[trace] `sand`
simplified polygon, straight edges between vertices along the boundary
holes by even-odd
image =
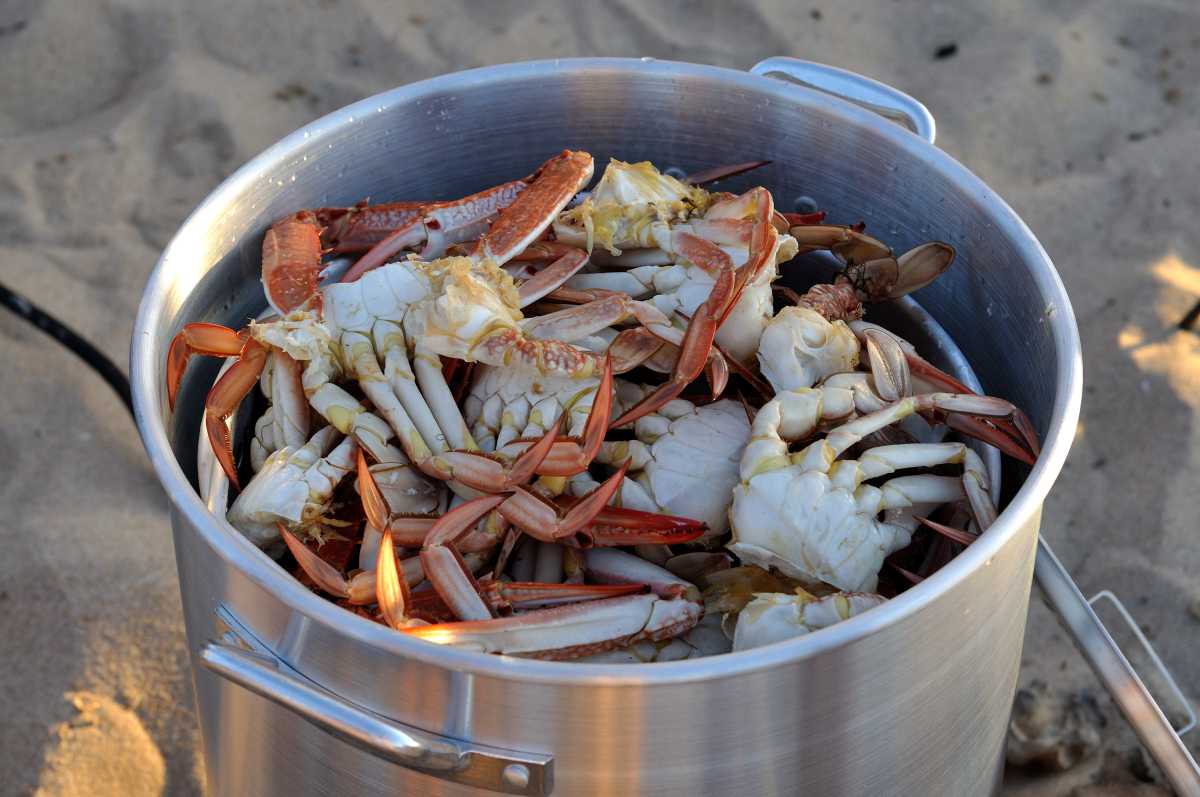
[[[1194,505],[1200,456],[1200,338],[1175,326],[1200,295],[1199,148],[1200,8],[1185,0],[1138,3],[832,3],[827,0],[713,3],[395,3],[355,0],[294,3],[8,0],[0,15],[0,238],[5,244],[0,279],[71,323],[117,362],[125,363],[132,319],[144,282],[162,246],[188,211],[226,175],[265,146],[317,116],[377,90],[455,69],[528,58],[599,54],[675,58],[746,68],[765,56],[791,54],[842,66],[885,80],[925,100],[940,121],[940,145],[997,188],[1038,233],[1070,289],[1085,345],[1086,396],[1078,438],[1063,479],[1046,506],[1043,530],[1087,593],[1110,587],[1129,604],[1190,697],[1200,693],[1199,610],[1200,547]],[[125,410],[98,378],[40,333],[0,311],[0,509],[0,718],[0,783],[5,794],[199,794],[202,778],[166,507]],[[1053,690],[1091,690],[1104,717],[1103,747],[1066,775],[1047,779],[1010,774],[1009,794],[1154,794],[1155,787],[1136,783],[1135,741],[1048,611],[1034,606],[1021,683],[1042,679]]]

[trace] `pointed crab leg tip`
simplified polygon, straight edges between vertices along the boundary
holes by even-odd
[[[523,484],[531,479],[551,451],[563,425],[564,416],[560,415],[556,421],[536,443],[528,448],[518,457],[509,470],[504,482],[504,490]]]
[[[771,164],[772,160],[759,160],[744,163],[732,164],[714,167],[687,175],[682,182],[693,185],[702,185],[739,175],[764,166]]]
[[[241,491],[233,454],[229,431],[224,420],[214,413],[206,412],[205,421],[208,440],[215,456],[223,471],[235,490]]]
[[[391,511],[374,477],[369,468],[363,449],[359,447],[356,455],[358,484],[360,494],[365,514],[370,524],[381,530],[388,527]]]
[[[411,600],[406,579],[401,578],[397,570],[393,543],[390,534],[384,534],[380,545],[376,575],[376,600],[383,618],[388,625],[394,629],[399,629],[407,625],[407,613]]]
[[[916,585],[922,582],[924,578],[907,570],[900,566],[889,562],[890,567],[896,571],[908,581],[912,584]]]
[[[1035,465],[1036,457],[1021,442],[1003,428],[1006,424],[987,421],[968,413],[950,412],[945,417],[946,426],[995,447],[1005,454],[1030,466]]]
[[[964,531],[937,522],[921,516],[914,516],[917,520],[934,531],[953,541],[965,546],[969,545],[976,540],[975,536]]]
[[[286,545],[305,574],[323,591],[340,598],[349,597],[349,587],[344,577],[332,566],[307,547],[281,522],[276,523]]]

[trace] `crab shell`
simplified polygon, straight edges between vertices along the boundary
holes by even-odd
[[[740,651],[804,635],[835,624],[884,603],[886,599],[876,594],[856,592],[839,592],[818,599],[805,595],[781,593],[760,593],[744,607],[739,615],[734,635],[733,650]]]

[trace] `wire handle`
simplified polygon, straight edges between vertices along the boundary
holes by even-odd
[[[931,144],[936,141],[936,122],[926,106],[911,96],[891,86],[843,69],[790,57],[776,56],[761,61],[750,69],[751,73],[805,86],[850,101],[906,128]]]

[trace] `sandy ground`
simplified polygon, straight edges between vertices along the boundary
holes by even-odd
[[[598,54],[676,58],[745,68],[768,55],[791,54],[858,70],[920,96],[939,118],[940,145],[993,185],[1032,226],[1056,262],[1071,293],[1085,345],[1086,396],[1078,438],[1064,478],[1047,505],[1043,530],[1087,593],[1110,587],[1128,602],[1190,697],[1200,692],[1197,525],[1193,503],[1200,456],[1200,339],[1175,325],[1200,295],[1199,119],[1200,9],[1188,0],[1149,2],[797,3],[742,0],[736,4],[592,0],[574,7],[556,3],[397,3],[356,0],[291,3],[5,0],[0,10],[0,227],[2,280],[64,318],[118,362],[125,362],[131,322],[144,282],[162,246],[189,209],[234,168],[288,131],[355,98],[453,69],[528,58]],[[130,420],[103,382],[40,333],[0,311],[0,452],[0,640],[0,792],[54,795],[185,794],[201,792],[202,780],[166,507]],[[1010,794],[1084,794],[1160,794],[1135,780],[1132,737],[1047,610],[1037,605],[1032,614],[1022,682],[1044,679],[1052,690],[1090,690],[1104,719],[1103,747],[1066,776],[1032,779],[1012,772]]]

